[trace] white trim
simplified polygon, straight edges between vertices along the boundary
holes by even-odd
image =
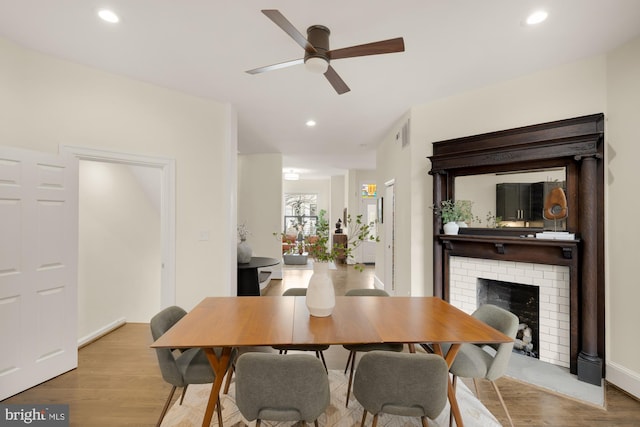
[[[638,399],[640,399],[640,374],[632,371],[614,362],[609,361],[606,365],[606,380]]]
[[[226,276],[228,285],[228,295],[233,296],[237,295],[237,217],[238,195],[238,159],[237,112],[231,104],[225,104],[225,115],[227,127],[225,133],[225,142],[224,146],[226,150],[224,156],[226,159],[225,163],[227,166],[225,179],[228,184],[225,189],[226,193],[225,198],[230,201],[227,212],[227,222],[230,226],[226,229],[226,241],[228,245],[228,265],[229,270]]]
[[[77,344],[78,348],[88,344],[98,339],[116,329],[122,326],[126,323],[126,318],[123,317],[118,319],[87,335],[83,337],[78,339]]]
[[[161,309],[175,304],[176,299],[175,278],[175,258],[176,236],[175,232],[176,214],[175,159],[142,155],[66,145],[60,145],[59,149],[60,153],[69,153],[81,160],[88,160],[157,168],[161,169],[161,247],[162,257],[161,280]]]
[[[374,283],[373,283],[375,288],[384,290],[384,284],[375,274],[374,277]]]
[[[391,180],[385,182],[384,185],[387,187],[394,185],[395,185],[395,179],[391,179]]]

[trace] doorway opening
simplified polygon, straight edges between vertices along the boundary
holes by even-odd
[[[156,281],[159,275],[159,287],[156,294],[154,313],[167,306],[175,304],[175,160],[170,159],[99,150],[81,147],[61,146],[60,150],[70,153],[78,158],[81,166],[102,166],[106,170],[116,171],[119,177],[129,175],[130,182],[141,182],[142,176],[153,177],[152,181],[158,193],[159,226],[157,239],[159,243],[158,256],[152,262],[157,262]],[[79,346],[108,332],[126,321],[100,308],[105,301],[96,301],[89,298],[86,303],[97,309],[97,313],[91,314],[92,320],[84,324],[80,321],[78,326]],[[113,240],[135,239],[138,232],[142,233],[147,224],[137,227],[129,225],[128,233],[132,236],[118,236],[119,233],[108,233],[103,231],[104,247],[107,251],[111,243],[124,244]],[[138,213],[134,203],[111,210],[113,215],[136,217]],[[118,265],[104,265],[100,268],[119,269]],[[100,224],[91,224],[100,232]],[[145,193],[145,189],[139,189],[139,193]],[[113,304],[113,298],[105,302]],[[145,298],[144,294],[134,298]],[[131,257],[139,256],[132,252]],[[80,266],[79,275],[83,274]],[[84,182],[79,182],[81,188]],[[85,285],[91,287],[91,283]],[[126,249],[126,244],[122,247]]]

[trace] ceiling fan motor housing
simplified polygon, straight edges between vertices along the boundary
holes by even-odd
[[[329,62],[329,58],[327,54],[329,50],[329,39],[330,31],[327,27],[320,25],[312,25],[307,30],[307,41],[315,48],[316,52],[305,51],[304,61],[306,62],[309,58],[320,58],[328,62]]]

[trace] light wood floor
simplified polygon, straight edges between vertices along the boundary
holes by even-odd
[[[70,425],[79,427],[150,426],[154,425],[171,387],[162,380],[153,350],[149,348],[151,341],[148,324],[127,324],[79,351],[79,368],[10,398],[1,403],[64,403],[70,405]],[[613,386],[606,385],[607,410],[577,402],[507,378],[502,378],[497,381],[515,424],[521,426],[640,426],[640,403]],[[331,272],[338,296],[348,289],[373,286],[373,268],[367,268],[363,274],[349,268],[342,267]],[[311,271],[293,270],[285,272],[285,280],[272,282],[264,295],[278,295],[287,288],[306,286]],[[502,424],[508,425],[500,404],[489,383],[482,381],[480,385],[480,399]],[[347,353],[339,346],[332,346],[327,353],[327,361],[330,369],[344,369]]]

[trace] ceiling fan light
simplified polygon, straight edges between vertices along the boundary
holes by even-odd
[[[305,66],[308,71],[319,74],[323,74],[327,71],[329,64],[327,60],[321,57],[314,56],[308,57],[305,61]]]

